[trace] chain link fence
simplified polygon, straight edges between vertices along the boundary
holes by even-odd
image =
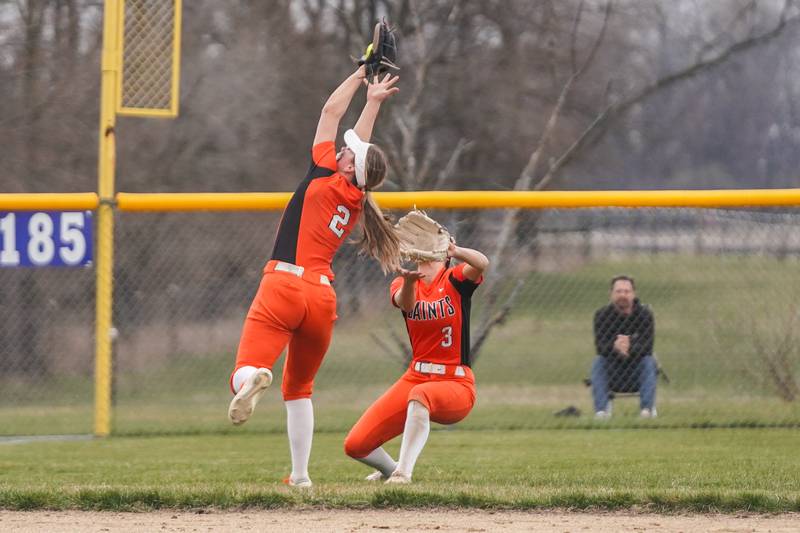
[[[473,428],[603,427],[800,425],[800,337],[800,215],[794,210],[583,209],[522,211],[513,220],[516,229],[473,299],[472,341],[480,344],[474,364],[479,398],[473,413],[459,426]],[[122,213],[117,215],[115,256],[113,430],[117,434],[233,431],[225,415],[230,397],[228,384],[243,320],[271,249],[280,213]],[[94,269],[3,269],[0,296],[0,434],[90,433],[92,420]],[[318,430],[346,431],[369,404],[404,371],[408,344],[402,317],[389,303],[388,282],[374,263],[358,256],[353,246],[344,247],[335,261],[339,316],[331,348],[316,380],[315,403]],[[611,420],[595,421],[587,379],[594,354],[592,319],[595,310],[608,303],[610,277],[622,273],[635,277],[638,296],[655,314],[655,350],[663,369],[657,388],[658,419],[639,420],[637,399],[618,397]],[[496,256],[497,237],[506,218],[504,210],[431,211],[463,244]],[[249,424],[234,431],[282,431],[285,418],[278,386],[270,389]]]
[[[152,115],[161,112],[174,117],[177,109],[177,86],[178,82],[181,0],[124,0],[123,5],[121,36],[121,61],[119,107],[122,114]]]

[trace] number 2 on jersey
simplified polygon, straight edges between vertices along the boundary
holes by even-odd
[[[337,237],[341,238],[344,232],[344,227],[349,222],[350,216],[350,212],[344,205],[339,205],[337,208],[338,214],[334,214],[329,224],[329,227],[333,233],[337,235]]]
[[[447,326],[442,329],[443,339],[441,343],[441,347],[448,347],[452,346],[452,326]]]

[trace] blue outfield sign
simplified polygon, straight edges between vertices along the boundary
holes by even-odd
[[[77,212],[0,212],[0,267],[28,267],[51,266],[65,267],[74,266],[87,266],[92,264],[92,211],[79,211]]]

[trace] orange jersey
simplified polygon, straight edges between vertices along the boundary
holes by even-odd
[[[470,339],[469,341],[471,297],[476,288],[482,281],[482,277],[474,282],[465,277],[463,272],[465,263],[451,268],[443,268],[429,285],[419,280],[415,288],[415,305],[410,313],[403,312],[412,347],[413,361],[419,361],[439,364],[472,366],[469,355]],[[395,294],[403,287],[403,278],[399,277],[392,281],[390,292],[393,304]]]
[[[355,225],[362,210],[363,191],[336,171],[337,167],[335,147],[331,140],[315,145],[312,150],[312,163],[307,175],[295,191],[282,216],[271,259],[282,261],[304,267],[308,271],[324,274],[333,280],[331,264],[336,253]]]

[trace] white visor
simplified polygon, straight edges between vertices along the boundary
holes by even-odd
[[[372,144],[362,141],[353,129],[350,129],[345,132],[344,137],[345,144],[354,152],[354,161],[356,181],[359,187],[365,187],[366,183],[366,160],[367,152]]]

